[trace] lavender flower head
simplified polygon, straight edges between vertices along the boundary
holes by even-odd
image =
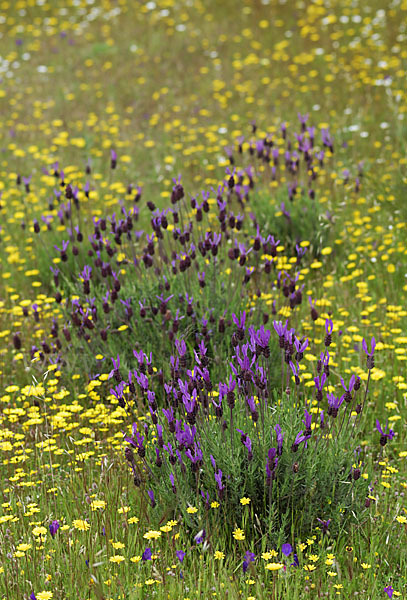
[[[147,491],[151,504],[151,505],[153,509],[156,505],[156,502],[154,496],[154,492],[152,490],[148,490],[148,493]]]
[[[276,434],[277,446],[277,453],[280,457],[282,453],[283,442],[285,434],[283,433],[282,432],[281,426],[277,423],[274,429]]]
[[[186,554],[185,552],[181,550],[177,550],[176,553],[176,555],[179,561],[182,563]]]
[[[369,353],[366,342],[364,338],[362,342],[362,347],[367,356],[367,367],[369,370],[373,369],[375,365],[374,360],[374,353],[376,345],[376,341],[374,337],[372,337],[371,342],[371,348]]]
[[[142,555],[142,559],[143,561],[147,561],[152,559],[152,552],[150,548],[148,546],[143,553]]]
[[[325,534],[329,531],[328,530],[331,520],[322,520],[318,518],[317,519],[320,524],[321,524],[322,528],[322,533]]]
[[[53,520],[51,524],[49,526],[49,530],[52,537],[53,538],[54,538],[56,534],[59,527],[60,527],[60,522],[59,524],[58,520]]]
[[[247,551],[245,555],[245,559],[243,562],[243,572],[246,573],[250,563],[254,561],[256,557],[255,554],[249,551]]]
[[[382,428],[378,419],[376,421],[376,427],[379,432],[381,435],[380,441],[380,445],[384,447],[386,445],[388,440],[392,440],[395,435],[395,432],[391,429],[390,428],[387,432],[388,426],[388,422],[386,422],[386,427],[385,425],[384,431]]]
[[[325,343],[325,347],[329,347],[330,346],[332,342],[333,322],[331,319],[327,319],[325,325],[326,334],[324,342]]]

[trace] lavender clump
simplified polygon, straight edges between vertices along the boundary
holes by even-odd
[[[128,184],[129,205],[121,201],[115,213],[92,219],[88,239],[79,220],[79,187],[66,181],[62,168],[56,174],[67,203],[58,191],[54,193],[60,205],[58,215],[60,223],[71,222],[70,239],[55,246],[61,260],[60,270],[52,270],[55,298],[66,310],[62,341],[53,325],[50,342],[43,340],[41,350],[33,349],[44,362],[46,354],[61,362],[64,347],[80,349],[90,362],[100,353],[113,363],[107,378],[114,381],[108,402],[119,405],[133,422],[131,436],[124,433],[125,457],[136,486],[140,486],[152,507],[167,504],[177,511],[191,504],[219,501],[223,511],[237,512],[241,495],[249,495],[258,514],[266,518],[277,513],[277,529],[291,518],[300,532],[311,526],[315,506],[327,497],[347,516],[365,482],[354,478],[355,492],[350,498],[341,483],[351,459],[345,449],[356,440],[359,423],[350,412],[361,379],[352,379],[341,397],[328,390],[339,377],[331,372],[328,348],[332,345],[333,319],[326,319],[324,347],[316,366],[315,398],[305,394],[302,360],[311,343],[293,325],[304,301],[299,266],[308,256],[299,239],[289,239],[285,225],[291,230],[296,223],[295,209],[300,188],[305,187],[307,200],[316,207],[317,163],[324,164],[325,153],[314,151],[315,129],[307,126],[308,115],[299,115],[301,130],[291,138],[285,125],[280,129],[287,148],[281,153],[270,138],[251,140],[248,153],[257,166],[228,169],[211,202],[207,189],[191,199],[189,207],[180,175],[174,180],[169,205],[163,210],[144,197],[141,188]],[[282,233],[261,228],[250,205],[263,171],[275,182],[280,180],[282,163],[289,178],[286,193],[290,211],[281,202],[283,217]],[[279,267],[280,239],[293,250],[293,272]],[[322,130],[322,144],[333,153],[333,139],[328,130]],[[291,319],[273,320],[273,327],[266,328],[271,315],[284,314],[289,307]],[[229,268],[234,286],[226,286],[220,274]],[[310,300],[312,323],[319,319],[315,301]],[[368,374],[374,366],[374,345],[368,355]],[[148,226],[140,230],[140,212],[148,215]],[[111,170],[118,168],[117,153],[111,150]],[[143,426],[134,415],[135,406],[146,417]],[[233,147],[227,151],[231,165],[236,164]],[[75,261],[74,277],[65,266]],[[91,186],[87,181],[82,192],[88,196]],[[40,314],[33,308],[34,321],[40,321]],[[244,153],[240,138],[236,152]],[[307,179],[302,182],[301,169],[307,171]],[[344,450],[338,461],[337,446]],[[69,285],[73,285],[77,295],[71,295]],[[270,289],[269,297],[263,299],[265,289]]]
[[[283,516],[291,513],[299,531],[306,531],[310,524],[304,525],[304,513],[312,520],[312,510],[315,494],[332,494],[332,500],[346,513],[356,501],[360,511],[365,510],[366,483],[360,476],[360,468],[351,468],[355,495],[349,496],[348,487],[343,484],[343,473],[349,469],[354,457],[345,450],[356,438],[355,416],[344,419],[350,399],[345,401],[346,394],[353,394],[356,379],[353,375],[348,386],[340,379],[346,393],[341,396],[325,391],[325,384],[332,374],[326,371],[315,378],[315,404],[303,403],[286,393],[284,406],[270,386],[264,349],[270,347],[271,331],[261,327],[247,326],[248,316],[245,312],[233,316],[234,329],[230,365],[231,373],[227,381],[215,382],[210,370],[202,365],[209,349],[201,339],[189,363],[180,363],[186,352],[186,341],[175,338],[171,376],[164,384],[166,401],[171,405],[151,414],[151,423],[144,426],[148,436],[156,439],[150,449],[135,422],[132,435],[124,438],[145,462],[141,466],[151,486],[148,493],[151,503],[170,502],[179,509],[203,501],[206,506],[216,500],[228,511],[237,509],[240,497],[245,494],[250,497],[257,512],[266,518],[276,509],[281,516],[280,526],[284,529]],[[283,336],[283,351],[290,355],[307,342],[298,337],[295,330],[276,321],[273,325],[278,335],[277,346]],[[137,378],[138,389],[150,404],[158,391],[156,378]],[[282,367],[286,381],[299,379],[299,364],[283,360]],[[341,517],[336,513],[319,520],[325,534],[330,527],[336,527]],[[326,350],[321,356],[321,364],[329,364]],[[339,442],[344,449],[339,459],[336,448]],[[158,475],[157,471],[169,472],[169,478]],[[334,423],[341,414],[343,418],[341,426]],[[283,489],[287,499],[281,502]],[[392,432],[382,434],[391,438]],[[293,416],[289,417],[289,405]]]

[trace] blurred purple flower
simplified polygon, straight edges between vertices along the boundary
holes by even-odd
[[[156,502],[154,496],[154,492],[152,490],[148,490],[147,493],[150,499],[151,505],[153,509],[156,505]]]
[[[380,445],[385,446],[388,440],[392,440],[395,435],[395,433],[391,428],[387,433],[388,426],[388,422],[386,422],[386,427],[385,425],[384,431],[382,428],[378,419],[376,421],[376,427],[379,432],[381,435],[380,441]]]
[[[329,524],[330,526],[331,519],[326,520],[322,520],[318,518],[317,517],[317,521],[321,524],[322,528],[322,533],[325,534],[328,532]]]
[[[283,543],[281,550],[284,555],[288,557],[291,553],[292,553],[293,549],[291,545],[292,544],[286,543],[284,545]]]
[[[249,564],[255,560],[255,554],[249,551],[247,551],[245,555],[245,559],[243,562],[243,571],[245,574],[248,568]]]
[[[60,527],[60,522],[59,524],[58,520],[53,520],[51,524],[49,526],[49,530],[52,537],[53,538],[54,538],[56,534],[59,527]]]
[[[370,353],[368,350],[366,341],[363,338],[362,345],[363,349],[367,356],[373,356],[375,350],[376,344],[375,338],[373,337],[372,336],[371,343],[371,348]]]
[[[204,529],[200,531],[199,531],[197,535],[194,538],[195,543],[197,544],[201,544],[204,540],[206,536],[206,530]]]
[[[297,567],[299,566],[299,562],[298,557],[296,553],[294,553],[294,559],[293,563],[290,564],[290,566]]]
[[[152,552],[150,548],[148,546],[143,553],[142,556],[142,560],[145,561],[151,560],[152,556]]]

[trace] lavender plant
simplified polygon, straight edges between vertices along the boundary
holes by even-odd
[[[298,187],[306,188],[308,201],[314,206],[317,174],[325,158],[323,146],[333,153],[333,141],[328,131],[322,130],[322,148],[315,145],[315,129],[305,127],[306,117],[300,117],[301,132],[295,135],[295,149],[283,124],[279,143],[270,136],[249,141],[247,152],[258,165],[235,169],[234,149],[227,151],[231,165],[218,189],[205,190],[187,200],[180,176],[174,180],[169,206],[161,210],[152,200],[144,201],[140,187],[128,185],[127,202],[121,201],[119,213],[94,218],[87,242],[80,220],[80,187],[68,182],[57,164],[52,169],[61,189],[54,192],[58,202],[66,198],[58,213],[60,223],[70,222],[69,237],[54,244],[60,266],[51,268],[55,299],[65,314],[63,329],[54,319],[49,340],[31,348],[32,357],[58,362],[79,359],[92,380],[105,362],[111,360],[107,389],[101,388],[108,402],[119,405],[133,421],[131,432],[123,433],[128,444],[125,453],[135,483],[152,506],[181,514],[194,521],[188,508],[201,502],[208,527],[229,530],[238,523],[242,496],[249,496],[256,526],[276,539],[308,532],[318,519],[335,527],[352,515],[361,513],[368,486],[359,469],[363,456],[357,442],[369,381],[368,377],[364,400],[358,401],[360,380],[353,377],[338,397],[334,391],[330,363],[333,322],[327,320],[325,346],[316,369],[314,395],[309,398],[301,378],[301,367],[308,341],[292,325],[303,301],[302,266],[307,257],[298,235],[287,231],[281,240],[269,220],[258,215],[253,190],[265,181],[288,184],[289,204],[293,204]],[[280,172],[280,142],[285,145],[284,178]],[[285,245],[291,246],[294,256],[290,259],[282,253]],[[119,157],[113,151],[110,166],[115,171]],[[82,191],[89,198],[92,186],[88,179]],[[314,305],[310,306],[313,321],[319,318]],[[238,155],[243,153],[243,139],[238,139]],[[291,317],[285,322],[275,318],[279,314]],[[268,328],[272,317],[276,338]],[[210,508],[219,503],[218,515]],[[143,229],[138,229],[142,213],[143,208]],[[38,223],[34,223],[34,232],[40,234]]]
[[[353,375],[348,384],[341,378],[344,393],[338,396],[328,391],[333,383],[328,349],[332,340],[333,322],[328,320],[326,326],[325,348],[318,362],[313,395],[307,398],[301,379],[300,366],[308,342],[285,323],[273,322],[282,356],[283,390],[273,389],[269,382],[270,349],[277,340],[267,328],[248,326],[247,314],[233,315],[234,329],[229,364],[222,381],[213,380],[204,339],[188,360],[185,341],[176,339],[176,351],[171,356],[171,378],[163,381],[150,370],[151,375],[145,374],[146,355],[142,355],[134,372],[135,384],[132,389],[123,381],[115,387],[115,392],[126,409],[131,410],[133,393],[141,394],[149,418],[133,422],[131,435],[123,437],[128,444],[125,455],[133,473],[135,485],[141,489],[159,515],[170,508],[175,514],[181,513],[193,525],[197,526],[187,507],[201,507],[202,521],[209,531],[229,531],[240,523],[241,498],[249,498],[253,521],[262,534],[266,534],[276,543],[291,536],[300,537],[320,522],[334,531],[353,518],[362,519],[368,504],[368,475],[361,476],[365,458],[357,440],[368,388],[362,389],[360,378]],[[158,407],[156,397],[162,384],[165,391],[165,407]],[[369,373],[373,363],[368,356]]]
[[[55,321],[51,324],[50,335],[31,348],[31,356],[40,358],[39,367],[50,357],[57,362],[69,359],[72,363],[80,356],[80,368],[92,374],[101,369],[94,356],[116,356],[120,349],[122,367],[130,368],[133,348],[148,353],[161,349],[166,366],[176,335],[183,335],[191,353],[198,337],[203,335],[208,346],[208,354],[215,363],[222,364],[228,343],[225,333],[231,335],[232,315],[250,307],[254,311],[253,324],[260,326],[279,313],[296,310],[302,304],[302,285],[297,280],[306,249],[297,244],[303,235],[309,237],[322,234],[320,223],[314,222],[314,216],[319,214],[315,193],[320,169],[333,153],[333,141],[328,132],[322,132],[322,143],[317,144],[314,127],[306,128],[307,116],[300,116],[301,131],[290,137],[288,127],[283,123],[279,134],[258,139],[256,124],[252,126],[252,137],[246,142],[239,137],[236,147],[227,151],[231,166],[224,181],[215,189],[205,190],[187,199],[180,177],[174,180],[169,206],[160,209],[152,200],[145,200],[141,187],[128,183],[125,199],[119,201],[119,210],[112,214],[93,218],[92,224],[81,219],[81,203],[90,198],[95,185],[90,164],[86,168],[86,183],[81,185],[69,181],[57,162],[46,173],[54,176],[56,185],[49,207],[59,204],[58,219],[61,225],[69,224],[68,239],[56,239],[51,216],[44,216],[45,230],[34,220],[33,232],[37,233],[39,266],[44,265],[45,277],[64,315],[65,323],[61,326]],[[259,199],[271,182],[278,189],[278,197],[271,197],[271,204],[278,208],[280,195],[288,193],[289,207],[298,207],[298,215],[289,219],[291,231],[283,229]],[[113,152],[110,165],[113,178],[120,157]],[[36,329],[44,330],[38,313],[32,309]],[[237,160],[245,162],[245,153],[254,164],[236,168]],[[303,212],[306,203],[311,203],[306,212],[312,217],[308,228]],[[295,199],[298,189],[304,190],[307,201]],[[294,275],[287,269],[291,259],[297,264]],[[281,252],[285,246],[295,255],[291,258]],[[313,242],[310,248],[317,252],[318,244]],[[55,258],[59,260],[58,266],[49,265]]]

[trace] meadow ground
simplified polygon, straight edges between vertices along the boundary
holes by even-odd
[[[180,598],[283,599],[353,597],[372,600],[407,596],[406,416],[407,412],[407,209],[405,203],[407,176],[407,1],[365,0],[182,0],[0,0],[0,454],[1,458],[0,597],[8,600]]]

